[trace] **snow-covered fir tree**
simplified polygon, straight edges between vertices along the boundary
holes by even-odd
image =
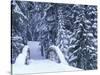
[[[93,6],[88,7],[90,6],[82,6],[78,5],[80,6],[75,6],[74,7],[73,11],[74,9],[76,12],[73,13],[73,14],[77,13],[76,19],[77,20],[73,23],[79,27],[75,29],[74,28],[74,32],[75,32],[73,37],[72,38],[74,37],[76,39],[75,42],[70,46],[74,46],[75,47],[71,47],[69,51],[70,51],[70,54],[74,55],[75,58],[75,56],[77,57],[73,60],[72,61],[71,59],[72,63],[71,65],[84,69],[95,69],[97,68],[96,64],[97,64],[96,60],[97,58],[96,54],[97,55],[96,51],[97,53],[97,36],[92,35],[95,33],[97,33],[96,28],[94,31],[92,28],[95,23],[95,27],[97,27],[97,24],[94,22],[97,22],[96,19],[96,13],[94,13],[96,10],[97,9]],[[90,14],[93,15],[95,16],[95,18],[91,17],[91,19],[87,16],[90,16]],[[77,7],[79,9],[81,9],[81,11],[78,11],[77,12],[75,8]],[[90,12],[91,9],[93,13],[91,14],[91,10]],[[79,13],[80,13],[79,17],[78,14]],[[95,42],[93,41],[95,38]],[[94,45],[95,43],[95,47]],[[93,51],[93,55],[92,53]],[[73,57],[71,58],[73,59]],[[95,64],[95,68],[94,66]]]

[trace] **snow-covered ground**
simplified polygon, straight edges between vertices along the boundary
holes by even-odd
[[[33,60],[31,64],[29,65],[23,65],[19,66],[17,65],[13,65],[13,74],[21,74],[34,73],[38,73],[51,72],[55,72],[68,71],[76,71],[81,70],[67,65],[65,64],[59,64],[55,62],[51,61],[47,59],[45,60]]]
[[[34,42],[30,41],[28,44],[28,46],[25,46],[23,49],[22,53],[20,54],[19,55],[17,59],[16,60],[15,64],[12,65],[12,69],[13,75],[16,74],[22,74],[35,73],[39,73],[50,72],[54,72],[69,71],[76,71],[80,70],[80,69],[69,66],[67,63],[57,63],[48,59],[43,59],[45,58],[41,57],[40,47],[39,42],[35,42],[34,40]],[[22,64],[25,62],[25,58],[27,53],[26,53],[28,48],[30,48],[31,52],[31,57],[30,64],[28,65]]]

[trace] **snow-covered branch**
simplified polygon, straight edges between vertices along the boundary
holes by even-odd
[[[22,12],[20,8],[16,2],[15,0],[12,4],[16,6],[15,7],[14,12],[15,12],[21,15],[27,20],[29,19],[22,13]]]
[[[46,17],[47,13],[47,11],[54,5],[50,5],[45,9],[44,10],[44,14],[41,20],[42,20]]]

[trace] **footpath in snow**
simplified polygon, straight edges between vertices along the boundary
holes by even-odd
[[[40,47],[39,42],[35,41],[29,41],[28,44],[30,51],[30,55],[31,59],[37,60],[44,59],[43,55],[42,57],[41,54],[41,50],[40,52],[41,48],[41,45]]]
[[[39,42],[33,41],[35,42],[30,41],[29,43],[28,41],[28,46],[26,46],[23,48],[23,52],[20,54],[19,55],[16,60],[15,64],[12,65],[12,70],[13,74],[26,74],[35,73],[39,73],[54,72],[69,71],[77,71],[81,69],[75,68],[70,66],[65,63],[66,64],[62,63],[57,63],[48,59],[44,59],[41,55],[40,48],[41,48],[39,44]],[[27,50],[29,47],[31,52],[31,58],[30,63],[31,64],[27,65],[24,64]]]

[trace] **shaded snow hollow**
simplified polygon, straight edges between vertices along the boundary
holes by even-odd
[[[12,65],[12,70],[13,74],[26,74],[35,73],[39,73],[54,72],[69,71],[76,71],[80,70],[80,69],[69,66],[67,63],[57,63],[48,59],[45,59],[41,56],[40,51],[40,47],[39,42],[35,41],[33,42],[31,41],[28,43],[28,47],[27,44],[23,49],[22,53],[20,54],[19,55],[16,60],[15,64]],[[24,64],[26,55],[28,53],[26,53],[28,48],[31,48],[29,49],[33,51],[30,51],[34,54],[32,55],[31,53],[31,58],[30,63],[31,64],[27,65]],[[62,55],[61,56],[62,58]]]

